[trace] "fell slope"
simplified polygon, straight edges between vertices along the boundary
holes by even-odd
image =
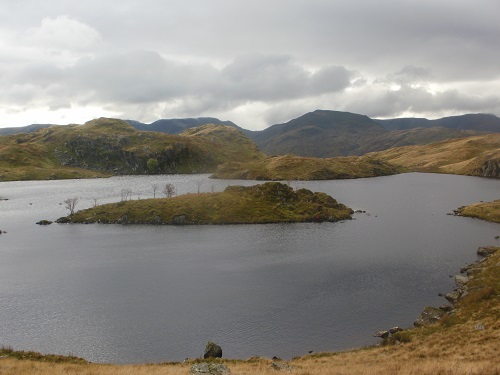
[[[491,114],[465,114],[465,115],[445,117],[440,119],[430,120],[423,118],[402,118],[382,120],[376,119],[374,120],[389,130],[406,130],[416,128],[444,127],[450,129],[479,131],[483,132],[494,133],[492,132],[500,133],[500,118]]]
[[[301,156],[326,157],[353,155],[359,152],[359,145],[362,139],[376,136],[388,131],[366,116],[345,112],[317,110],[283,124],[274,125],[260,132],[256,132],[251,136],[262,151],[270,155],[276,154],[281,155],[291,153]]]
[[[480,134],[479,131],[456,128],[441,126],[437,123],[431,127],[410,128],[402,130],[390,131],[384,127],[388,123],[371,119],[366,116],[345,112],[322,110],[318,110],[299,117],[283,124],[274,125],[262,131],[256,132],[247,132],[246,134],[255,141],[262,151],[270,155],[284,155],[290,153],[301,156],[307,156],[327,158],[340,156],[363,155],[369,152],[380,151],[395,147],[433,143],[443,140]]]
[[[406,168],[413,171],[437,173],[443,173],[500,178],[500,135],[499,133],[457,139],[453,139],[422,146],[412,146],[400,147],[379,152],[369,154],[369,156],[383,160],[394,165]]]
[[[114,174],[179,173],[198,173],[214,171],[219,164],[233,160],[257,160],[263,157],[253,142],[233,127],[218,125],[207,125],[182,135],[173,135],[151,132],[140,132],[122,120],[102,118],[90,121],[83,125],[73,125],[46,128],[33,133],[0,137],[0,180],[67,178],[102,176]]]

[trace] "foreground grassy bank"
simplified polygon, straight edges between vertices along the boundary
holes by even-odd
[[[176,225],[197,224],[225,224],[295,222],[321,222],[328,221],[332,222],[351,218],[352,210],[341,204],[325,193],[314,193],[306,189],[300,189],[295,191],[288,185],[276,182],[270,182],[249,187],[237,186],[228,187],[223,193],[189,194],[170,198],[127,201],[103,205],[80,211],[65,218],[59,219],[58,222],[84,223],[152,224],[172,224]]]
[[[337,353],[317,353],[294,359],[283,365],[284,370],[291,369],[291,374],[306,375],[343,374],[380,375],[440,374],[444,375],[465,374],[491,375],[500,373],[500,360],[497,355],[500,342],[500,247],[489,250],[493,253],[470,272],[468,287],[469,293],[456,303],[454,313],[435,324],[397,333],[382,346]],[[106,375],[117,374],[155,374],[184,375],[189,374],[191,366],[201,360],[193,360],[180,363],[147,364],[141,365],[114,365],[86,363],[73,357],[42,356],[9,350],[0,350],[0,374],[33,374],[37,375],[56,374]],[[255,374],[277,374],[276,365],[281,366],[283,362],[261,358],[252,358],[248,360],[218,360],[214,362],[223,363],[230,369],[232,374],[246,375]]]

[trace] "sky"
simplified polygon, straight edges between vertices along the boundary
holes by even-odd
[[[98,117],[110,117],[135,120],[147,123],[164,118],[211,117],[232,121],[246,129],[261,130],[273,124],[282,123],[317,109],[347,111],[376,118],[415,117],[437,118],[468,113],[490,113],[500,116],[500,0],[494,0],[203,0],[42,0],[0,0],[0,127],[22,126],[37,123],[63,124],[82,123]]]

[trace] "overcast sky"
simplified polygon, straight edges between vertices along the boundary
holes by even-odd
[[[0,127],[28,125],[34,123],[80,123],[102,116],[136,120],[149,123],[161,118],[210,117],[233,121],[244,128],[258,130],[273,124],[284,122],[315,109],[327,109],[354,112],[377,118],[416,117],[436,118],[445,116],[479,112],[500,115],[500,0],[251,0],[84,0],[0,0]]]

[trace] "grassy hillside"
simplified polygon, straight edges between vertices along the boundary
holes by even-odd
[[[113,174],[178,173],[197,173],[214,171],[219,164],[232,160],[258,160],[263,157],[253,142],[233,127],[218,125],[205,125],[198,130],[189,131],[181,135],[172,135],[161,133],[138,131],[124,121],[112,119],[100,118],[89,122],[84,125],[74,125],[51,127],[32,133],[7,136],[0,136],[0,181],[30,179],[68,178],[106,176]]]
[[[351,218],[352,210],[341,204],[331,197],[323,193],[314,193],[306,189],[295,191],[287,185],[276,182],[269,182],[264,184],[248,187],[237,186],[229,187],[222,193],[189,194],[171,198],[128,201],[103,205],[80,211],[58,222],[87,223],[111,223],[182,224],[229,224],[252,223],[297,222],[315,222],[344,220]]]
[[[440,127],[432,127],[430,128],[418,128],[406,130],[390,131],[371,138],[365,139],[360,147],[359,151],[362,155],[370,152],[381,151],[397,147],[416,145],[425,145],[445,140],[457,138],[463,138],[482,134],[472,130],[459,130]]]
[[[359,157],[354,156],[348,157],[326,158],[299,157],[292,155],[285,155],[244,163],[233,162],[224,164],[219,167],[213,176],[214,178],[235,179],[272,180],[315,180],[344,179],[370,177],[389,175],[400,173],[403,169],[390,165],[389,163],[365,156]]]
[[[460,139],[453,139],[422,146],[413,146],[401,147],[379,152],[369,154],[369,156],[380,159],[395,165],[416,171],[425,172],[457,174],[476,176],[493,177],[500,178],[500,134],[488,134],[486,135],[469,137]]]
[[[382,120],[376,119],[375,121],[379,123],[389,130],[404,130],[418,128],[445,127],[449,129],[468,130],[478,131],[492,133],[496,132],[500,134],[500,118],[491,114],[464,114],[466,115],[453,116],[430,120],[423,118],[401,118]]]

